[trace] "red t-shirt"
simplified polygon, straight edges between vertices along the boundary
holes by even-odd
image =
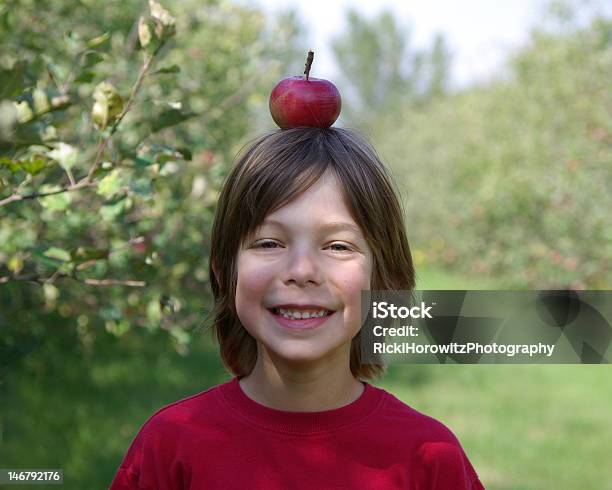
[[[366,383],[363,394],[352,403],[337,409],[319,412],[292,412],[277,410],[262,405],[247,397],[236,379],[162,408],[145,423],[131,445],[110,488],[114,490],[214,490],[241,490],[250,489],[283,490],[342,489],[479,490],[484,488],[455,436],[443,424],[411,408],[384,390]]]

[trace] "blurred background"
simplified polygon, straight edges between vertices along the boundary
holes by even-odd
[[[608,289],[612,288],[612,9],[609,2],[569,0],[430,2],[175,0],[150,5],[142,0],[3,0],[0,9],[0,468],[63,468],[65,489],[106,489],[139,427],[160,407],[230,379],[219,360],[217,348],[201,326],[211,304],[208,276],[209,233],[219,189],[238,149],[258,135],[275,127],[267,107],[270,90],[281,78],[302,74],[308,48],[316,50],[311,76],[333,80],[344,98],[339,126],[358,129],[372,141],[401,188],[419,289]],[[394,366],[376,383],[419,410],[440,419],[456,433],[487,489],[612,489],[611,373],[608,366]]]

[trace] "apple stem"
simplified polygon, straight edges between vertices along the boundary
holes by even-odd
[[[308,52],[307,59],[305,65],[305,70],[304,72],[306,81],[310,80],[309,79],[309,74],[314,57],[314,51],[310,50]]]

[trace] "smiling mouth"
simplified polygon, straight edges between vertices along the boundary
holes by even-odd
[[[328,310],[318,310],[320,316],[298,317],[288,313],[286,309],[282,314],[283,308],[269,308],[268,310],[277,324],[281,327],[295,332],[300,331],[309,331],[318,329],[327,324],[330,319],[336,312]],[[294,310],[290,313],[307,313],[308,310]],[[310,310],[316,313],[317,313],[317,310]]]
[[[335,311],[328,310],[323,308],[319,310],[306,310],[302,311],[298,310],[293,310],[273,307],[268,310],[275,315],[281,316],[286,319],[295,320],[305,319],[320,318],[326,317],[332,315]]]

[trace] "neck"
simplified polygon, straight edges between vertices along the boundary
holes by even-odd
[[[256,365],[250,374],[240,379],[241,388],[248,397],[261,404],[278,410],[312,412],[336,409],[349,404],[356,400],[363,393],[364,385],[352,375],[349,365],[348,351],[328,360],[311,364],[291,365],[272,358],[260,349]]]

